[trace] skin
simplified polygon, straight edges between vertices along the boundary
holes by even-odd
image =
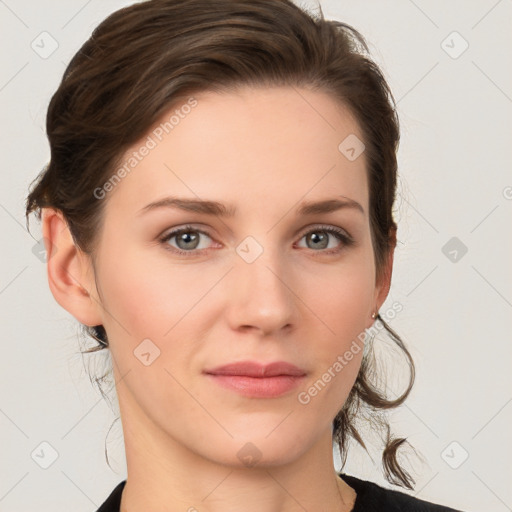
[[[85,325],[104,325],[108,334],[125,441],[128,477],[122,498],[121,511],[151,510],[230,511],[262,512],[329,511],[352,510],[356,492],[337,476],[333,464],[331,424],[353,385],[361,363],[362,350],[305,405],[296,396],[316,382],[361,333],[373,324],[372,314],[381,307],[389,291],[394,251],[390,252],[383,278],[377,282],[370,228],[365,154],[350,162],[337,147],[351,133],[363,138],[359,127],[346,108],[324,93],[288,87],[267,89],[246,88],[223,94],[204,92],[194,96],[199,104],[107,195],[105,217],[95,261],[76,248],[60,212],[48,208],[43,213],[43,234],[47,239],[49,286],[58,303]],[[214,384],[201,372],[206,368],[241,360],[288,361],[308,371],[303,386],[275,398],[249,398]],[[235,205],[238,213],[230,219],[165,207],[139,216],[142,207],[170,195],[213,200]],[[336,198],[341,196],[359,202],[365,213],[352,208],[300,217],[294,212],[302,202]],[[175,238],[163,243],[157,237],[187,224],[204,230],[194,256],[181,256],[164,247],[192,250]],[[146,367],[133,353],[145,338],[159,348],[160,356]],[[234,250],[250,235],[264,251],[250,264]],[[249,441],[260,458],[255,466],[247,466],[236,453]],[[339,227],[355,239],[351,247],[321,230],[322,225]],[[327,249],[305,234],[310,231],[329,237]],[[145,138],[128,152],[139,149]],[[338,254],[325,254],[339,247]]]

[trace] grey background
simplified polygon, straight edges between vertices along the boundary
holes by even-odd
[[[352,24],[368,39],[373,57],[383,68],[398,103],[403,132],[399,154],[399,193],[395,211],[399,228],[392,287],[386,306],[398,300],[404,308],[391,323],[409,346],[417,366],[417,383],[407,404],[390,416],[395,434],[406,436],[425,460],[422,465],[411,458],[417,485],[413,495],[467,511],[501,512],[512,509],[511,434],[512,407],[511,364],[512,251],[511,232],[512,189],[511,158],[512,71],[510,67],[512,4],[510,0],[452,1],[373,0],[357,1],[323,0],[324,15]],[[48,287],[45,264],[34,247],[41,236],[39,223],[32,217],[32,237],[24,227],[24,202],[29,184],[50,157],[44,130],[46,107],[68,61],[102,18],[131,1],[97,0],[40,1],[0,0],[0,32],[2,40],[0,75],[2,181],[0,211],[2,234],[2,264],[0,268],[0,309],[2,313],[2,344],[0,402],[0,511],[59,510],[94,511],[126,473],[120,421],[88,380],[86,367],[101,370],[105,355],[79,356],[77,321],[57,304]],[[355,448],[344,471],[386,485],[380,471],[377,450],[372,459]],[[110,462],[114,471],[107,466],[103,452],[107,431]],[[47,469],[40,466],[50,463],[53,448],[59,455]]]

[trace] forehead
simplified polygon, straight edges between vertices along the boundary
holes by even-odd
[[[347,141],[363,139],[359,125],[348,109],[327,94],[293,87],[257,88],[245,87],[233,92],[202,92],[175,104],[148,130],[147,134],[125,153],[118,168],[124,167],[123,177],[115,186],[109,196],[109,209],[130,216],[147,204],[169,195],[211,199],[254,208],[257,203],[276,214],[288,205],[296,204],[300,199],[311,200],[329,195],[343,195],[359,202],[367,209],[368,198],[365,157],[364,152],[356,159],[349,159],[344,151]]]

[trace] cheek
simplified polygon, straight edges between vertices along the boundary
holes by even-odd
[[[307,304],[323,323],[332,336],[328,338],[332,341],[327,345],[342,347],[344,343],[363,332],[368,321],[368,312],[372,308],[375,289],[375,279],[372,258],[359,254],[327,273],[310,277],[305,284],[304,294],[307,298]]]
[[[213,289],[226,270],[222,268],[211,268],[207,271],[198,264],[170,265],[165,258],[154,259],[148,264],[149,258],[141,251],[131,250],[117,259],[114,246],[109,257],[103,260],[101,282],[105,308],[108,312],[105,322],[111,343],[111,349],[119,373],[123,375],[129,372],[132,392],[140,397],[141,403],[145,400],[144,391],[150,389],[153,396],[159,396],[161,400],[172,401],[168,395],[164,400],[164,390],[175,389],[181,400],[186,399],[170,375],[174,375],[181,383],[197,370],[197,354],[201,353],[203,340],[201,333],[219,319],[219,305],[215,303]]]
[[[124,382],[139,406],[143,408],[150,417],[155,413],[155,404],[168,404],[162,410],[179,410],[190,402],[190,397],[173,378],[174,375],[181,383],[184,370],[190,368],[190,360],[196,349],[194,331],[198,329],[197,318],[199,308],[203,314],[205,301],[201,299],[213,285],[215,276],[203,275],[191,265],[185,266],[160,268],[156,265],[148,265],[142,253],[134,250],[118,258],[114,249],[102,260],[101,281],[102,298],[106,312],[105,322],[109,336],[117,380],[126,375]],[[188,415],[200,413],[188,411]],[[126,401],[126,393],[122,393]]]
[[[299,403],[303,404],[308,410],[315,409],[319,414],[329,418],[339,411],[346,399],[357,377],[361,362],[364,344],[365,327],[368,321],[368,313],[371,309],[374,293],[374,278],[371,258],[361,257],[357,263],[342,265],[333,273],[320,279],[309,280],[304,284],[308,290],[305,294],[309,299],[305,301],[318,318],[314,319],[316,326],[311,333],[316,342],[309,347],[310,361],[314,361],[314,372],[302,390],[303,394],[299,396]]]
[[[214,284],[218,277],[204,271],[200,265],[169,265],[165,258],[149,259],[144,251],[137,251],[135,248],[117,259],[115,250],[104,252],[110,254],[103,261],[102,268],[101,287],[103,292],[102,297],[105,307],[115,320],[110,319],[110,322],[116,330],[115,323],[121,324],[134,338],[146,337],[161,340],[178,328],[179,321],[186,318],[189,323],[195,314],[195,306]]]

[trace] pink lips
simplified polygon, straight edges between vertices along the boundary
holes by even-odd
[[[264,365],[256,362],[248,361],[237,362],[203,371],[203,372],[220,385],[246,396],[264,398],[275,397],[283,394],[295,388],[306,375],[305,371],[290,363],[279,361]]]

